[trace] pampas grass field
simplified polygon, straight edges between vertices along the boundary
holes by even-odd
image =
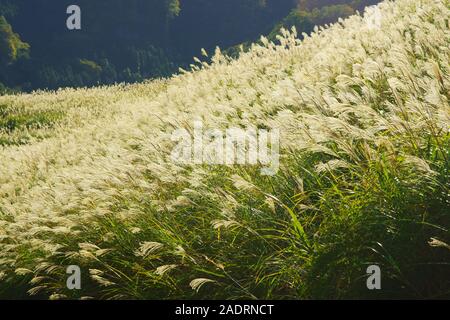
[[[374,8],[329,26],[319,27],[310,35],[284,30],[275,45],[264,38],[237,59],[228,58],[218,50],[194,61],[192,69],[166,79],[137,84],[81,89],[70,89],[0,97],[0,297],[22,299],[339,299],[450,298],[450,64],[450,4],[448,0],[399,0],[382,2],[378,7],[382,17],[380,26],[369,24]],[[262,176],[257,165],[180,165],[169,158],[174,145],[170,134],[181,127],[190,130],[196,120],[201,120],[205,127],[224,130],[230,127],[278,128],[280,135],[280,169],[275,176]],[[382,291],[366,289],[367,266],[379,265],[382,273]],[[66,268],[77,264],[82,270],[82,290],[68,290]]]

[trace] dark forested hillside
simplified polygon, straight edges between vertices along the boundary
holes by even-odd
[[[65,86],[88,86],[118,82],[133,82],[148,78],[166,76],[176,71],[178,67],[188,65],[201,48],[212,50],[216,45],[225,48],[257,39],[262,34],[275,34],[281,26],[290,27],[294,24],[302,32],[310,32],[313,26],[352,13],[354,9],[377,2],[368,0],[226,0],[84,0],[0,0],[0,91],[6,91],[5,87],[20,90],[47,88],[53,89]],[[75,4],[81,8],[82,30],[68,30],[66,26],[67,6]],[[325,6],[331,6],[341,4],[328,11],[319,11]]]

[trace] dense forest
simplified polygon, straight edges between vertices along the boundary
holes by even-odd
[[[15,90],[29,91],[40,88],[52,89],[69,86],[77,87],[120,82],[136,82],[144,79],[167,76],[190,64],[193,56],[198,55],[201,48],[211,51],[217,46],[227,48],[257,40],[260,35],[267,35],[274,40],[280,28],[296,26],[300,32],[310,32],[315,25],[331,22],[340,17],[349,15],[369,4],[376,4],[376,0],[197,0],[41,0],[37,1],[21,0],[0,0],[0,93]],[[81,9],[82,30],[70,30],[66,27],[67,7],[76,3]]]

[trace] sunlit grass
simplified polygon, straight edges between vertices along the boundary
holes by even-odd
[[[450,202],[449,180],[450,120],[449,18],[448,1],[399,0],[379,5],[384,18],[380,31],[367,28],[366,20],[357,15],[299,40],[286,30],[276,46],[265,39],[234,61],[216,52],[211,65],[203,63],[170,79],[138,85],[75,90],[2,97],[0,105],[15,106],[3,108],[0,139],[11,139],[21,132],[36,132],[27,143],[3,143],[0,155],[0,297],[23,298],[169,299],[174,298],[237,299],[450,298]],[[181,166],[172,162],[170,133],[179,128],[190,128],[198,118],[209,128],[245,127],[278,128],[281,133],[281,168],[275,177],[261,176],[258,166]],[[75,264],[82,268],[82,290],[72,292],[66,288],[66,266]],[[382,291],[369,291],[366,286],[366,268],[374,263],[382,269]]]

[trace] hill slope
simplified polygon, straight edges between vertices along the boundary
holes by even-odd
[[[450,81],[449,4],[448,0],[402,0],[382,3],[363,18],[357,15],[299,40],[286,31],[277,45],[264,41],[234,61],[217,52],[211,65],[194,66],[194,70],[166,80],[137,85],[0,97],[0,160],[0,297],[25,297],[29,294],[54,298],[319,298],[392,297],[449,298],[450,231],[449,166]],[[275,176],[262,176],[258,165],[182,165],[170,159],[175,143],[170,139],[175,129],[186,128],[190,133],[198,120],[207,128],[224,130],[229,127],[279,129],[281,165]],[[367,291],[365,276],[367,265],[378,264],[382,269],[383,291]],[[79,265],[83,271],[82,289],[71,291],[66,288],[66,266]]]

